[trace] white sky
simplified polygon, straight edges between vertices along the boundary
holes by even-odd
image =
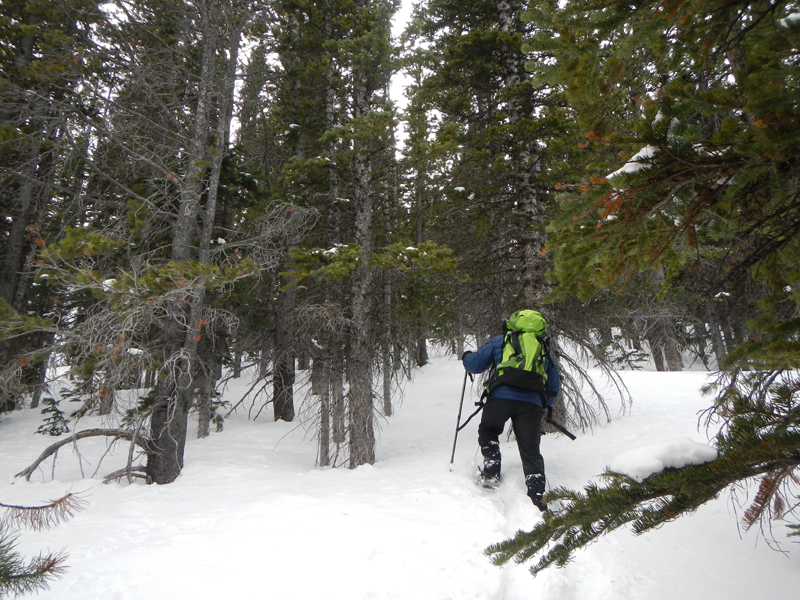
[[[396,39],[401,35],[409,20],[413,9],[414,0],[402,0],[400,8],[393,18],[392,27],[392,35]],[[403,94],[406,85],[408,80],[404,73],[397,73],[393,75],[390,87],[390,96],[397,106],[401,109],[405,108],[407,101]],[[399,132],[402,138],[403,132]]]

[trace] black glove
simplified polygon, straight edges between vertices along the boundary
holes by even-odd
[[[468,350],[464,352],[461,357],[461,361],[463,361],[466,356],[472,354],[472,353],[473,352]]]
[[[552,419],[553,408],[552,406],[548,406],[547,411],[546,421],[551,421]]]

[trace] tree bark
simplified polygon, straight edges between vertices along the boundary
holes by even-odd
[[[331,394],[331,417],[332,441],[338,448],[346,442],[346,411],[344,393],[343,379],[345,371],[345,357],[341,346],[338,342],[333,344],[331,358],[330,384]]]
[[[196,258],[199,244],[195,245],[199,233],[198,222],[205,170],[204,162],[207,157],[207,147],[210,134],[211,88],[215,73],[215,54],[217,39],[216,29],[212,19],[212,0],[203,0],[197,3],[201,19],[202,51],[197,103],[194,116],[193,133],[188,152],[186,174],[181,186],[178,216],[174,230],[172,249],[173,261],[183,262]]]
[[[651,356],[654,362],[657,371],[662,372],[667,370],[663,354],[663,346],[662,341],[657,332],[652,322],[648,320],[646,335],[645,336],[650,347]]]
[[[349,387],[348,399],[349,467],[354,468],[363,464],[373,464],[375,460],[375,446],[372,383],[372,329],[370,319],[373,282],[372,257],[373,253],[372,234],[372,179],[369,140],[357,136],[353,142],[353,153],[352,168],[354,175],[353,206],[355,213],[355,241],[360,247],[359,263],[351,276],[350,290],[351,300],[351,322],[347,370]],[[371,107],[371,91],[369,81],[375,74],[366,72],[366,54],[370,50],[363,50],[353,63],[352,101],[354,122],[367,120]],[[368,19],[367,12],[370,6],[368,0],[358,0],[357,5],[361,13],[360,18]]]
[[[318,460],[319,466],[330,466],[331,431],[331,408],[330,404],[331,396],[330,373],[330,358],[328,348],[328,343],[325,343],[322,352],[313,359],[311,367],[311,392],[319,397],[319,427]]]
[[[150,435],[154,445],[147,456],[146,473],[150,481],[159,484],[172,483],[181,473],[188,426],[188,417],[197,383],[196,378],[198,348],[205,309],[205,294],[201,280],[185,296],[183,324],[176,320],[167,335],[168,353],[171,346],[171,355],[167,358],[164,382],[156,386],[156,404],[150,421]],[[200,215],[205,161],[208,157],[208,140],[211,134],[210,123],[217,42],[218,23],[214,19],[215,3],[210,0],[198,2],[202,44],[197,103],[195,110],[192,136],[187,157],[186,175],[181,185],[178,215],[173,231],[172,254],[173,261],[185,263],[197,258],[208,258],[201,235],[210,236],[210,229],[200,229],[199,216],[201,222],[214,223],[215,204],[206,207],[205,214]]]
[[[521,278],[522,296],[526,308],[536,309],[549,291],[545,275],[544,249],[546,244],[545,226],[546,216],[546,204],[543,195],[534,185],[541,171],[540,157],[534,146],[535,141],[519,133],[509,142],[514,148],[512,168],[515,176],[513,180],[515,208],[520,226],[522,253]],[[524,66],[525,56],[510,47],[501,56],[504,87],[509,92],[508,109],[510,125],[520,125],[533,116],[526,113],[520,90],[515,91],[528,77]],[[521,7],[507,0],[498,0],[496,6],[498,11],[500,30],[510,35],[517,29],[517,12]]]
[[[727,352],[720,328],[717,315],[712,304],[713,300],[707,305],[707,325],[710,338],[712,343],[712,347],[718,366],[720,365],[727,354]]]
[[[295,416],[293,400],[293,388],[295,380],[294,329],[292,321],[295,302],[296,290],[294,285],[285,290],[278,293],[276,311],[275,334],[275,346],[273,362],[273,399],[274,421],[281,420],[291,422]]]
[[[359,265],[352,274],[350,290],[351,296],[352,325],[350,329],[350,345],[347,363],[349,389],[348,399],[349,462],[351,469],[363,464],[373,464],[375,459],[375,442],[373,424],[372,367],[372,339],[370,318],[373,275],[370,263],[372,256],[372,213],[370,165],[367,150],[357,143],[353,162],[356,175],[354,202],[356,214],[355,223],[355,240],[361,250]],[[355,104],[357,117],[366,117],[369,106],[366,87],[356,74]]]

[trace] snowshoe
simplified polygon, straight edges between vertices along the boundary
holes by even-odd
[[[486,489],[491,490],[495,490],[499,488],[501,482],[500,480],[500,476],[492,477],[486,477],[479,475],[478,482],[480,486]]]

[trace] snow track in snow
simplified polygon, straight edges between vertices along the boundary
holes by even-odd
[[[214,600],[267,597],[324,600],[669,600],[676,597],[722,600],[795,597],[800,573],[800,545],[785,543],[786,556],[771,550],[756,531],[739,532],[736,511],[727,495],[657,531],[637,537],[626,531],[613,532],[580,552],[565,569],[551,569],[532,579],[527,564],[493,567],[483,549],[534,526],[543,517],[526,496],[516,443],[502,438],[503,484],[494,495],[478,488],[473,480],[477,458],[477,419],[460,433],[453,470],[449,465],[464,369],[454,357],[435,357],[395,401],[395,416],[379,423],[376,465],[350,469],[315,468],[316,443],[312,432],[295,423],[272,422],[270,414],[249,422],[243,410],[226,422],[224,431],[187,444],[184,474],[173,484],[165,486],[101,484],[100,477],[124,464],[128,447],[121,445],[105,459],[96,479],[82,479],[77,455],[67,446],[59,453],[55,482],[48,462],[29,483],[13,478],[55,439],[34,434],[42,417],[32,412],[4,415],[0,421],[0,502],[35,505],[68,492],[84,492],[88,507],[60,526],[44,532],[22,532],[17,549],[29,558],[49,549],[68,551],[68,572],[35,600]],[[622,453],[653,443],[688,437],[699,443],[708,442],[704,431],[697,432],[697,413],[710,403],[697,391],[706,379],[702,373],[624,373],[634,398],[633,411],[571,441],[562,436],[545,436],[541,442],[550,485],[580,489]],[[84,470],[91,475],[107,448],[101,443],[80,445]],[[252,382],[245,379],[232,382],[225,398],[236,402]],[[465,409],[480,395],[477,384],[464,399]],[[774,534],[786,542],[784,525],[775,524]],[[90,418],[80,428],[103,424]]]

